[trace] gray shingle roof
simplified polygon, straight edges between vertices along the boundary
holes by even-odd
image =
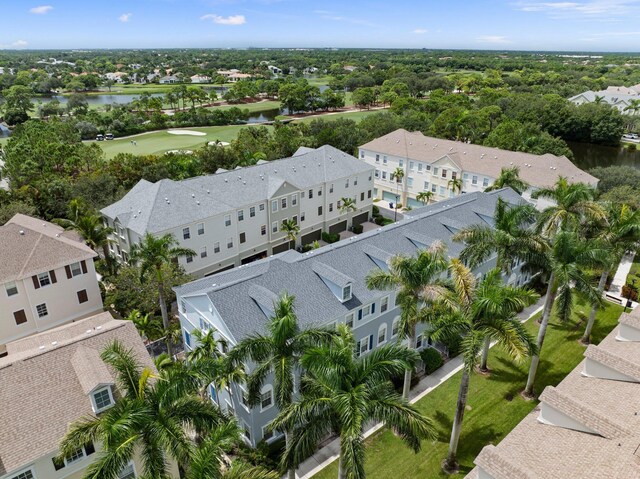
[[[350,310],[375,299],[381,293],[367,289],[363,278],[377,266],[372,257],[385,261],[389,253],[414,255],[418,248],[406,236],[421,236],[429,245],[436,239],[446,244],[451,255],[458,255],[463,245],[450,242],[451,233],[441,222],[448,219],[464,225],[478,224],[483,221],[477,212],[493,211],[499,196],[512,203],[523,202],[521,197],[511,190],[506,189],[490,193],[471,193],[422,208],[420,214],[391,225],[303,254],[291,251],[174,288],[179,295],[207,294],[226,323],[235,339],[239,340],[248,335],[262,332],[267,319],[251,296],[256,284],[276,294],[287,292],[296,298],[295,306],[301,325],[319,325],[345,314]],[[322,265],[323,271],[335,271],[342,278],[353,278],[351,301],[341,303],[317,274],[318,265]]]
[[[367,173],[372,170],[371,166],[333,147],[326,145],[317,149],[300,153],[292,157],[225,172],[176,181],[166,179],[153,183],[142,180],[119,201],[103,209],[101,213],[110,218],[118,219],[122,225],[139,234],[160,232],[224,213],[233,211],[237,208],[267,201],[285,182],[302,189],[354,175]]]

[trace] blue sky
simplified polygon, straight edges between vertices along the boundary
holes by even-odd
[[[519,50],[640,51],[640,0],[521,1],[517,0],[377,0],[327,0],[321,1],[295,0],[47,0],[0,0],[0,48],[132,48],[191,47],[217,48],[232,47],[388,47]]]

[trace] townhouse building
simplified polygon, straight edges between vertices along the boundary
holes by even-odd
[[[108,344],[116,340],[133,352],[142,366],[156,370],[135,327],[130,321],[114,320],[109,313],[103,313],[7,344],[7,356],[0,358],[0,421],[2,436],[0,443],[0,479],[82,479],[88,466],[100,453],[100,444],[89,444],[62,460],[58,460],[60,442],[72,423],[86,417],[97,416],[112,407],[120,393],[117,386],[115,374],[100,358],[100,354]],[[137,457],[121,470],[118,479],[134,479],[143,473],[142,464]],[[173,466],[172,477],[179,478],[177,466]]]
[[[582,182],[597,187],[598,179],[580,169],[564,156],[556,156],[551,154],[537,155],[424,136],[421,132],[409,132],[402,128],[371,141],[359,147],[359,158],[375,168],[375,197],[393,204],[400,202],[403,206],[418,207],[424,204],[416,199],[419,193],[427,191],[433,194],[432,201],[440,201],[460,194],[483,191],[494,183],[503,168],[519,167],[519,176],[531,186],[522,194],[524,198],[542,208],[549,206],[546,200],[532,200],[531,193],[537,189],[553,186],[560,176],[567,178],[570,182]],[[397,181],[393,174],[399,167],[405,175]],[[453,183],[461,179],[461,191],[455,188]]]
[[[93,250],[84,244],[76,234],[51,223],[24,215],[17,214],[0,228],[0,354],[4,354],[6,343],[103,311],[103,305],[93,260],[97,255]]]
[[[111,246],[114,256],[126,262],[129,257],[131,245],[139,242],[146,232],[156,236],[172,234],[181,246],[193,250],[197,255],[179,259],[187,272],[197,277],[205,276],[319,240],[323,231],[338,233],[368,220],[371,214],[373,187],[373,168],[357,159],[330,146],[324,146],[317,149],[302,148],[292,157],[194,178],[181,181],[163,180],[153,183],[142,180],[119,201],[101,210],[105,223],[114,229]],[[299,224],[300,232],[295,242],[289,241],[281,226],[286,219]],[[341,211],[343,197],[355,200],[356,211]]]
[[[295,308],[301,327],[319,326],[333,327],[337,324],[345,324],[352,328],[357,344],[356,353],[361,356],[381,345],[397,339],[400,314],[394,291],[369,290],[365,283],[366,276],[377,268],[388,270],[387,262],[394,254],[412,255],[439,240],[447,244],[449,256],[457,256],[464,245],[450,241],[451,236],[460,229],[473,224],[492,225],[496,203],[499,197],[513,204],[524,201],[511,189],[489,193],[475,192],[417,210],[399,222],[305,253],[290,251],[210,277],[204,278],[175,288],[184,343],[187,350],[197,346],[193,330],[213,330],[216,337],[225,340],[230,347],[252,334],[265,334],[268,321],[273,314],[274,303],[284,291],[295,297]],[[271,441],[278,436],[266,428],[278,412],[274,404],[272,377],[269,377],[262,390],[259,405],[252,408],[247,405],[246,392],[241,385],[233,384],[228,389],[216,391],[211,387],[211,396],[223,408],[237,416],[248,444],[255,445],[262,440]],[[433,346],[425,325],[418,325],[417,349]],[[521,265],[516,264],[511,275],[506,280],[511,284],[522,284],[530,278],[520,272]],[[473,272],[479,277],[495,266],[495,255]]]

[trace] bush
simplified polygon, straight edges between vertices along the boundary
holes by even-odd
[[[340,240],[340,237],[338,233],[334,233],[322,232],[322,240],[330,244],[334,243]]]
[[[363,225],[354,225],[352,229],[353,233],[357,234],[361,234],[363,231]]]
[[[457,336],[448,339],[443,343],[447,347],[448,353],[448,358],[452,358],[456,356],[460,353],[462,338],[461,336]]]
[[[375,217],[380,215],[380,211],[378,206],[374,205],[372,207],[372,215]]]
[[[636,286],[629,284],[625,284],[622,288],[622,297],[629,299],[633,301],[637,301],[638,297],[638,289]]]
[[[420,352],[420,357],[424,364],[425,374],[431,374],[443,365],[444,361],[440,353],[436,349],[428,347]]]
[[[377,225],[381,225],[381,226],[385,224],[385,218],[381,216],[376,216],[374,220],[374,221]]]
[[[633,152],[637,150],[637,145],[635,143],[631,143],[627,145],[627,149],[629,152]]]

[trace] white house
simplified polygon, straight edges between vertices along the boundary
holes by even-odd
[[[0,229],[0,355],[4,352],[6,343],[103,311],[103,306],[93,261],[97,254],[80,240],[74,233],[65,231],[60,227],[45,221],[23,215],[17,214]]]
[[[173,84],[180,83],[180,79],[177,76],[173,75],[168,75],[160,78],[159,81],[160,84]]]
[[[194,75],[190,77],[191,83],[196,84],[204,84],[211,83],[211,77],[210,77],[206,75]]]
[[[623,87],[609,87],[605,90],[594,92],[589,90],[567,99],[571,102],[577,105],[588,103],[600,102],[605,103],[617,109],[623,114],[636,115],[640,114],[640,108],[633,109],[632,105],[636,102],[640,101],[640,94],[634,88],[640,88],[638,85],[629,88]]]

